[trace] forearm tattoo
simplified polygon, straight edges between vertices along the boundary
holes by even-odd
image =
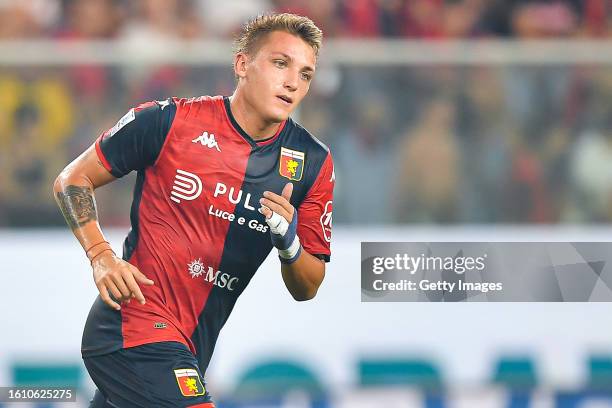
[[[97,210],[93,192],[90,188],[82,186],[69,185],[61,192],[56,192],[56,197],[63,215],[69,226],[72,230],[79,228],[93,220],[97,220]]]

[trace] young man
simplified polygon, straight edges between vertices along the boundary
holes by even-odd
[[[236,43],[234,66],[238,86],[231,97],[205,97],[149,102],[132,109],[59,175],[54,185],[55,197],[67,221],[91,262],[95,284],[101,293],[93,304],[84,330],[82,352],[85,364],[98,389],[91,407],[214,407],[203,378],[219,333],[240,294],[274,246],[278,251],[284,283],[296,301],[314,298],[325,272],[325,262],[329,261],[334,177],[332,158],[327,148],[288,117],[309,90],[323,33],[307,18],[286,13],[260,17],[246,24]],[[138,171],[131,213],[132,228],[125,240],[122,259],[116,256],[99,228],[93,190],[134,170]]]

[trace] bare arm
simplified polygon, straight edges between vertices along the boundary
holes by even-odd
[[[314,298],[325,276],[325,262],[303,250],[298,258],[293,264],[282,264],[281,269],[284,282],[289,291],[295,300],[300,301],[310,300]]]
[[[94,144],[66,167],[55,180],[53,187],[55,199],[67,223],[80,243],[92,265],[95,283],[103,300],[110,306],[118,310],[121,306],[111,298],[110,293],[118,302],[129,301],[133,296],[143,304],[145,300],[136,281],[150,285],[154,283],[146,278],[137,268],[115,256],[110,245],[106,240],[100,228],[94,194],[96,188],[115,180],[115,177],[106,170],[97,156]]]
[[[310,300],[315,296],[325,276],[325,262],[312,255],[302,248],[301,252],[296,260],[289,264],[282,264],[281,269],[283,280],[287,288],[295,300],[300,301]],[[268,191],[264,192],[264,197],[259,201],[262,205],[261,211],[269,220],[272,215],[272,211],[282,216],[287,222],[291,223],[296,213],[295,209],[289,201],[293,190],[293,185],[289,182],[283,189],[281,195]]]
[[[67,223],[81,244],[84,250],[99,242],[106,241],[97,221],[98,217],[94,193],[94,189],[116,179],[107,171],[99,160],[95,151],[95,147],[93,145],[67,166],[63,170],[56,179],[53,186],[55,199]]]

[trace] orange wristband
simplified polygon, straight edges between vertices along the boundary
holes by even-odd
[[[93,266],[93,260],[101,254],[107,251],[111,251],[115,256],[115,252],[111,249],[113,248],[106,248],[104,249],[91,258],[90,257],[90,262]]]
[[[86,255],[86,256],[90,257],[89,256],[88,254],[90,250],[101,244],[106,243],[110,245],[108,242],[109,241],[104,240],[104,241],[99,242],[91,246],[85,251]]]

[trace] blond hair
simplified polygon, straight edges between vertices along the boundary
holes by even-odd
[[[289,13],[282,13],[278,14],[261,15],[245,23],[234,42],[234,54],[243,53],[250,55],[256,51],[258,44],[262,38],[275,31],[284,31],[288,33],[299,37],[313,48],[316,57],[317,56],[322,43],[323,34],[313,21],[307,17]]]

